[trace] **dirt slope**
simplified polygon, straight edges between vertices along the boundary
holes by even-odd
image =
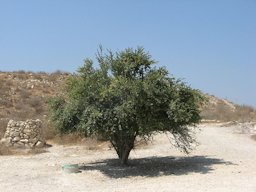
[[[29,191],[46,192],[51,192],[108,191],[182,191],[187,192],[201,191],[254,192],[256,191],[256,142],[250,139],[247,135],[235,133],[236,131],[234,127],[219,127],[207,125],[209,126],[201,126],[202,131],[197,135],[200,145],[194,152],[188,156],[184,156],[175,149],[170,147],[169,141],[165,135],[158,135],[154,143],[147,147],[138,149],[131,154],[132,159],[131,166],[125,168],[116,166],[115,155],[113,150],[109,150],[107,146],[103,150],[97,151],[91,151],[87,150],[81,146],[73,146],[69,147],[55,146],[49,148],[49,152],[33,156],[0,156],[0,191],[8,192],[16,191],[25,192]],[[69,163],[78,163],[81,167],[81,173],[75,174],[70,174],[64,173],[61,169],[61,165]]]

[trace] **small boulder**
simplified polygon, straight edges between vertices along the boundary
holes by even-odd
[[[38,141],[35,146],[35,147],[40,148],[44,147],[45,143],[41,141]]]

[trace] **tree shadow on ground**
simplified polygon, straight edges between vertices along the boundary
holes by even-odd
[[[195,173],[206,174],[211,172],[214,170],[211,166],[220,164],[229,165],[236,165],[231,162],[228,162],[221,159],[207,157],[207,156],[178,157],[172,157],[169,156],[165,157],[151,157],[145,158],[133,159],[129,161],[129,166],[120,166],[118,159],[109,159],[98,162],[90,163],[79,167],[81,171],[88,171],[97,170],[101,172],[105,175],[112,178],[123,178],[140,176],[147,177],[154,177],[166,175],[176,175],[174,176],[185,175],[191,173]]]

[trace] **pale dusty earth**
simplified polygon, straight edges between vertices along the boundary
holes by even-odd
[[[171,145],[166,135],[157,135],[155,141],[148,146],[137,149],[131,153],[130,167],[121,167],[117,165],[115,152],[106,147],[100,150],[89,150],[83,146],[53,146],[47,149],[49,152],[36,155],[24,156],[0,156],[0,192],[27,192],[31,191],[40,192],[56,192],[103,191],[120,192],[127,191],[131,192],[138,191],[173,191],[178,192],[182,191],[187,192],[203,191],[210,192],[256,192],[256,141],[252,140],[249,135],[243,134],[239,134],[235,127],[222,127],[215,125],[200,125],[201,132],[197,133],[197,137],[200,144],[190,155],[185,155],[181,153]],[[81,169],[80,173],[66,173],[60,168],[65,164],[74,164],[80,164]]]

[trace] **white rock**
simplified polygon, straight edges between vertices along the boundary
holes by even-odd
[[[35,146],[39,148],[43,147],[45,144],[44,142],[40,141],[38,141]]]
[[[16,131],[11,134],[11,135],[15,137],[19,137],[20,136],[20,132],[16,132]]]
[[[32,146],[33,148],[35,144],[31,143],[28,143],[28,146],[32,148]]]
[[[29,136],[25,134],[23,134],[23,138],[25,139],[29,139]]]
[[[14,137],[12,141],[15,142],[19,141],[20,139],[20,137]]]
[[[13,144],[14,147],[19,147],[17,148],[21,147],[25,147],[24,143],[18,142]]]
[[[5,144],[7,144],[11,142],[11,138],[2,138],[0,141],[0,143]]]
[[[28,134],[30,134],[32,132],[31,129],[26,128],[26,129],[23,130],[23,133]]]
[[[38,139],[36,138],[32,139],[29,139],[28,142],[33,144],[33,146],[36,142],[37,144]]]
[[[24,143],[28,143],[28,139],[21,139],[20,142]]]

